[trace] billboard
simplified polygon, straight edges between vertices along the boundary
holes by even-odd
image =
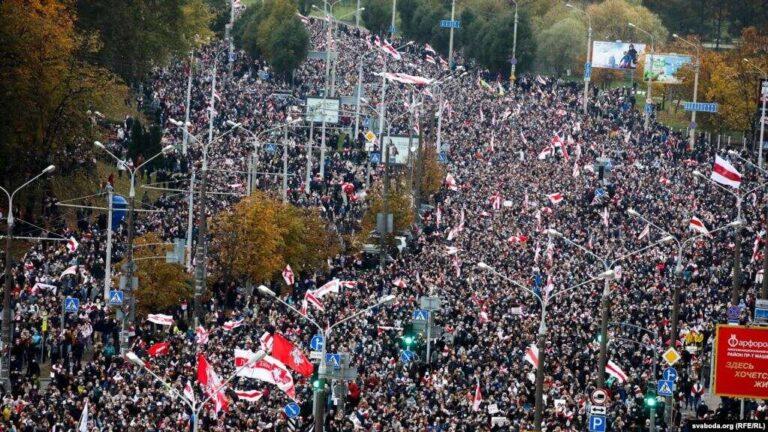
[[[675,76],[678,70],[685,65],[691,63],[691,57],[682,55],[672,54],[646,54],[646,60],[644,68],[644,81],[650,78],[654,81],[666,84],[680,84],[682,81]]]
[[[406,164],[410,154],[418,148],[419,138],[415,136],[411,138],[406,136],[384,136],[384,143],[387,145],[392,145],[389,156],[390,160],[390,163],[397,164]],[[409,142],[411,142],[413,150],[409,151]]]
[[[717,325],[715,338],[713,379],[713,393],[720,396],[743,398],[768,399],[768,327],[755,327],[724,325]]]
[[[601,41],[594,41],[592,48],[592,68],[622,69],[636,69],[639,56],[643,54],[645,50],[645,44],[641,44],[617,41],[613,42]]]
[[[307,97],[306,104],[306,117],[307,121],[311,121],[317,123],[322,123],[325,116],[325,123],[337,124],[339,120],[340,101],[339,99],[316,97]]]

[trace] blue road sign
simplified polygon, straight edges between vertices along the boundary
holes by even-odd
[[[674,367],[670,367],[666,369],[665,369],[663,373],[664,380],[675,382],[676,382],[678,375],[676,370]]]
[[[718,103],[694,102],[684,102],[684,107],[685,111],[692,111],[703,112],[716,113],[718,110]]]
[[[300,412],[300,410],[299,406],[295,403],[291,402],[284,407],[284,411],[285,415],[289,418],[294,418],[298,416]]]
[[[396,27],[394,25],[390,25],[389,28],[389,32],[390,34],[394,34],[396,31]]]
[[[276,150],[276,144],[272,143],[269,143],[265,145],[265,151],[269,153],[274,153]]]
[[[406,364],[412,361],[415,355],[414,351],[404,350],[401,353],[400,358],[401,362],[406,363]]]
[[[234,62],[236,59],[236,54],[237,53],[233,52],[229,54],[229,62]]]
[[[727,310],[727,319],[729,324],[738,324],[740,320],[740,316],[741,308],[737,306],[730,306]]]
[[[336,353],[332,353],[330,354],[326,354],[326,364],[333,366],[335,369],[339,369],[341,366],[341,359],[340,354]]]
[[[313,336],[310,343],[310,348],[315,351],[322,351],[324,344],[324,338],[323,336],[318,334],[318,335]]]
[[[446,153],[445,151],[441,151],[438,155],[438,161],[441,163],[446,163],[448,162],[448,158]]]
[[[415,320],[421,320],[425,321],[428,320],[429,315],[429,311],[425,309],[416,309],[413,313],[412,317],[414,321]]]
[[[644,108],[644,112],[648,114],[652,114],[653,112],[653,108],[654,108],[653,104],[646,104]]]
[[[754,320],[757,322],[761,322],[768,321],[768,301],[764,300],[757,300],[755,307],[754,314]]]
[[[674,381],[664,380],[659,380],[657,384],[657,394],[660,396],[669,397],[673,396],[674,386],[675,388]]]
[[[377,164],[381,163],[381,153],[379,152],[371,152],[369,153],[370,161],[373,164]]]
[[[123,304],[124,296],[124,292],[119,290],[112,290],[110,291],[109,292],[109,304],[112,306],[119,306]]]
[[[606,417],[603,415],[590,415],[589,420],[589,432],[606,432]]]
[[[585,80],[589,80],[591,77],[591,71],[592,69],[591,64],[590,62],[586,62],[584,66],[584,78]]]
[[[66,297],[65,302],[65,311],[68,313],[73,313],[78,311],[80,305],[80,301],[78,298],[70,297]]]
[[[456,28],[456,29],[460,28],[460,21],[458,20],[441,20],[440,23],[440,27],[443,28]]]

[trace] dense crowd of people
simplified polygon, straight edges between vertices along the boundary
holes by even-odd
[[[477,265],[482,262],[548,300],[543,420],[547,431],[585,430],[588,398],[597,376],[602,280],[567,292],[605,270],[594,255],[606,258],[615,272],[608,296],[611,323],[609,334],[609,358],[626,372],[627,380],[608,379],[610,430],[644,430],[649,415],[642,401],[648,384],[656,382],[662,348],[674,344],[683,354],[672,419],[656,422],[662,431],[686,424],[685,417],[731,418],[739,413],[732,399],[708,408],[700,396],[709,384],[709,360],[715,324],[724,322],[732,281],[733,230],[728,229],[700,238],[684,251],[679,334],[669,334],[676,251],[668,242],[625,260],[619,257],[658,242],[665,235],[628,215],[630,207],[681,239],[692,237],[688,220],[697,215],[711,231],[735,219],[733,197],[692,174],[697,169],[707,174],[718,148],[700,138],[691,149],[685,136],[655,122],[646,130],[625,89],[591,93],[588,114],[581,113],[582,86],[540,76],[521,76],[513,88],[462,60],[451,70],[428,46],[407,45],[400,61],[387,57],[367,31],[340,25],[333,38],[339,57],[332,72],[336,97],[355,94],[359,62],[364,61],[361,133],[353,137],[355,107],[342,103],[339,126],[289,122],[303,115],[305,97],[321,95],[325,84],[325,62],[309,58],[296,72],[290,85],[274,79],[267,63],[240,54],[230,69],[224,43],[213,43],[194,55],[188,154],[168,154],[155,165],[154,180],[186,190],[192,171],[199,174],[210,121],[215,139],[207,148],[209,191],[232,193],[208,196],[208,216],[224,210],[243,195],[251,158],[257,160],[253,186],[279,193],[282,183],[282,145],[288,145],[288,199],[296,205],[319,208],[340,233],[358,232],[367,203],[362,193],[351,199],[341,185],[351,183],[358,192],[382,180],[382,164],[369,166],[364,135],[378,114],[382,70],[439,79],[439,83],[425,88],[389,82],[386,97],[390,133],[407,136],[410,117],[421,118],[424,145],[435,145],[438,131],[433,114],[441,113],[440,143],[447,155],[446,180],[412,229],[412,245],[381,268],[366,267],[360,255],[338,255],[324,272],[298,275],[289,290],[278,277],[271,287],[298,308],[305,293],[335,278],[356,282],[324,300],[325,311],[308,311],[321,325],[329,325],[392,294],[396,301],[334,329],[327,343],[327,352],[349,352],[358,373],[342,408],[329,401],[326,430],[532,431],[535,398],[532,365],[523,358],[539,329],[540,305],[530,293]],[[43,205],[50,235],[77,239],[75,251],[62,242],[39,242],[12,267],[14,340],[10,348],[12,392],[4,391],[1,430],[33,431],[74,430],[88,401],[88,430],[159,431],[188,430],[191,412],[163,384],[119,354],[120,323],[103,300],[107,222],[105,216],[79,211],[76,226],[68,226],[65,210],[54,203],[72,197],[48,197]],[[200,325],[209,332],[207,343],[199,343],[186,306],[157,312],[174,316],[173,326],[138,322],[130,348],[179,393],[190,383],[199,401],[206,397],[196,382],[196,353],[203,352],[222,378],[234,373],[234,349],[259,350],[263,332],[280,332],[306,352],[315,328],[298,315],[243,283],[230,290],[219,282],[211,284]],[[202,411],[200,430],[293,430],[282,410],[291,399],[274,386],[240,376],[229,386],[230,410],[217,413],[212,404]],[[139,104],[153,108],[167,144],[180,144],[184,132],[173,123],[184,118],[189,63],[184,59],[156,72]],[[154,231],[165,240],[185,237],[188,218],[185,193],[165,192],[152,201],[144,195],[141,207],[158,211],[137,213],[136,235]],[[423,338],[418,345],[419,360],[405,364],[400,360],[401,334],[424,295],[440,296],[443,305],[433,318],[442,331],[427,365]],[[761,190],[744,201],[742,321],[747,323],[755,300],[759,267],[750,247],[761,230]],[[312,423],[312,385],[295,373],[301,431]],[[133,119],[113,127],[107,149],[127,159]],[[126,222],[120,224],[113,238],[113,265],[126,256]],[[324,20],[307,20],[314,50],[325,50]],[[760,174],[734,159],[750,188],[761,181]],[[266,391],[258,402],[240,400],[231,389]],[[78,313],[63,313],[62,300],[69,295],[81,299]],[[747,402],[747,416],[766,418],[765,403]],[[148,348],[158,342],[170,342],[167,356],[149,356]],[[544,231],[555,229],[590,253]],[[225,331],[223,323],[243,318],[244,326]],[[88,201],[107,202],[103,189]],[[482,400],[478,409],[473,408],[478,383]]]

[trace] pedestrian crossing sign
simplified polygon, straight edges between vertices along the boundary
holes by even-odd
[[[117,290],[113,290],[109,292],[109,304],[112,306],[119,306],[123,304],[124,294],[122,291]]]
[[[663,353],[662,357],[669,366],[673,366],[674,364],[680,360],[681,356],[673,347],[671,347]]]

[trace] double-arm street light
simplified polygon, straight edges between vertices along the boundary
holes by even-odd
[[[476,266],[481,270],[486,271],[523,290],[531,294],[539,302],[541,309],[537,336],[538,358],[538,366],[536,370],[534,423],[534,430],[539,432],[542,431],[543,399],[543,387],[545,360],[545,353],[546,349],[545,345],[547,330],[546,320],[547,318],[547,307],[550,301],[556,297],[564,294],[573,292],[575,289],[599,280],[604,280],[608,281],[614,277],[614,271],[609,269],[587,281],[547,295],[542,295],[531,288],[499,272],[493,267],[483,262],[479,262]]]
[[[760,298],[768,300],[768,277],[764,277],[768,272],[768,241],[764,241],[763,260],[763,276],[761,286]],[[747,159],[742,157],[737,151],[729,150],[728,154],[733,157],[737,158],[757,170],[764,175],[768,176],[768,171],[765,170]],[[764,216],[768,223],[768,206],[764,207],[765,212]],[[768,232],[767,228],[766,232]]]
[[[587,49],[586,64],[591,68],[591,56],[592,34],[592,27],[591,16],[586,10],[579,8],[575,6],[570,3],[566,3],[566,7],[571,8],[586,15],[588,23],[588,32]],[[583,113],[587,115],[588,105],[588,94],[590,77],[587,75],[585,70],[584,82],[583,107]]]
[[[654,40],[653,34],[639,27],[630,21],[628,25],[649,36],[651,43],[651,50],[648,56],[649,68],[648,66],[649,74],[647,84],[646,106],[644,110],[645,119],[644,126],[644,130],[648,131],[650,127],[651,112],[653,108],[652,91],[653,68]]]
[[[596,385],[599,388],[603,388],[605,384],[605,371],[607,360],[607,330],[609,319],[609,298],[611,290],[611,285],[610,283],[613,278],[604,278],[604,286],[601,298],[600,311],[601,315],[600,338],[600,349]],[[631,257],[641,254],[650,249],[662,244],[673,240],[673,238],[668,236],[659,241],[639,249],[620,256],[612,260],[607,257],[599,256],[585,247],[566,237],[561,233],[553,229],[548,229],[544,231],[549,235],[563,239],[565,242],[579,249],[583,252],[592,257],[602,264],[605,273],[621,262]]]
[[[735,198],[737,213],[736,221],[742,223],[735,227],[734,236],[733,278],[732,279],[731,304],[738,307],[740,297],[741,287],[741,231],[740,227],[744,224],[742,208],[743,199],[753,192],[768,186],[768,182],[760,184],[757,186],[740,194],[733,191],[729,188],[721,184],[716,182],[697,170],[692,173],[703,180],[712,184]]]
[[[312,324],[323,338],[319,370],[319,375],[323,376],[326,372],[327,365],[326,358],[327,347],[332,330],[342,324],[358,317],[380,306],[390,303],[395,299],[395,295],[387,295],[382,297],[374,304],[368,307],[340,320],[325,328],[319,325],[315,320],[304,314],[280,298],[275,292],[263,285],[260,285],[257,290],[264,295],[269,297],[280,303],[303,318],[306,321]],[[318,432],[322,432],[324,423],[325,395],[325,388],[314,388],[314,430]]]
[[[251,356],[245,364],[240,367],[216,388],[208,392],[208,397],[198,403],[194,398],[191,400],[181,394],[171,385],[149,368],[144,361],[139,358],[134,352],[130,351],[125,354],[125,357],[132,363],[140,367],[145,371],[151,374],[158,382],[162,383],[165,390],[173,397],[177,398],[182,402],[190,409],[191,413],[192,432],[197,432],[198,428],[200,412],[211,399],[217,396],[218,392],[223,389],[244,369],[250,367],[261,360],[266,356],[266,351],[260,350]]]
[[[630,208],[627,212],[629,216],[639,219],[643,221],[660,232],[668,238],[675,242],[677,248],[674,271],[677,281],[673,282],[673,305],[669,346],[674,348],[678,335],[678,326],[680,302],[680,291],[682,284],[682,275],[683,271],[682,258],[685,248],[696,240],[709,236],[703,233],[683,240],[657,225],[635,210]],[[743,222],[740,218],[734,221],[710,231],[708,235],[729,228],[738,228],[742,226]]]
[[[677,34],[673,33],[674,38],[694,48],[696,52],[696,60],[694,64],[694,77],[693,100],[694,105],[697,102],[698,86],[701,61],[701,50],[699,44],[695,44],[681,37]],[[691,110],[691,123],[689,127],[689,143],[690,151],[693,151],[695,143],[695,130],[696,110]]]
[[[41,177],[55,170],[55,165],[50,165],[41,172],[21,185],[11,192],[4,188],[0,187],[8,199],[8,210],[6,220],[7,224],[6,228],[5,273],[3,303],[2,328],[2,344],[1,351],[2,353],[0,370],[2,373],[2,380],[7,392],[11,393],[10,370],[10,358],[12,338],[11,313],[11,303],[13,279],[11,272],[11,253],[13,234],[14,221],[13,210],[13,198],[19,191]]]
[[[767,120],[766,115],[766,104],[768,101],[768,74],[749,59],[743,58],[743,62],[750,66],[758,72],[763,80],[762,86],[758,91],[758,95],[761,101],[760,132],[758,156],[758,165],[762,170],[763,164],[763,143],[765,135],[765,125]]]
[[[146,160],[141,164],[135,167],[128,166],[127,162],[122,160],[110,151],[100,141],[95,141],[94,145],[104,151],[128,171],[130,175],[129,206],[127,218],[127,253],[125,263],[122,268],[125,274],[127,293],[126,297],[128,309],[127,313],[123,318],[123,330],[121,335],[120,344],[121,352],[125,352],[128,349],[129,331],[130,326],[134,325],[135,319],[135,291],[138,287],[133,285],[133,276],[135,269],[135,265],[133,257],[134,225],[135,201],[135,185],[136,175],[143,167],[159,157],[174,152],[174,147],[170,145],[165,147],[159,152]]]

